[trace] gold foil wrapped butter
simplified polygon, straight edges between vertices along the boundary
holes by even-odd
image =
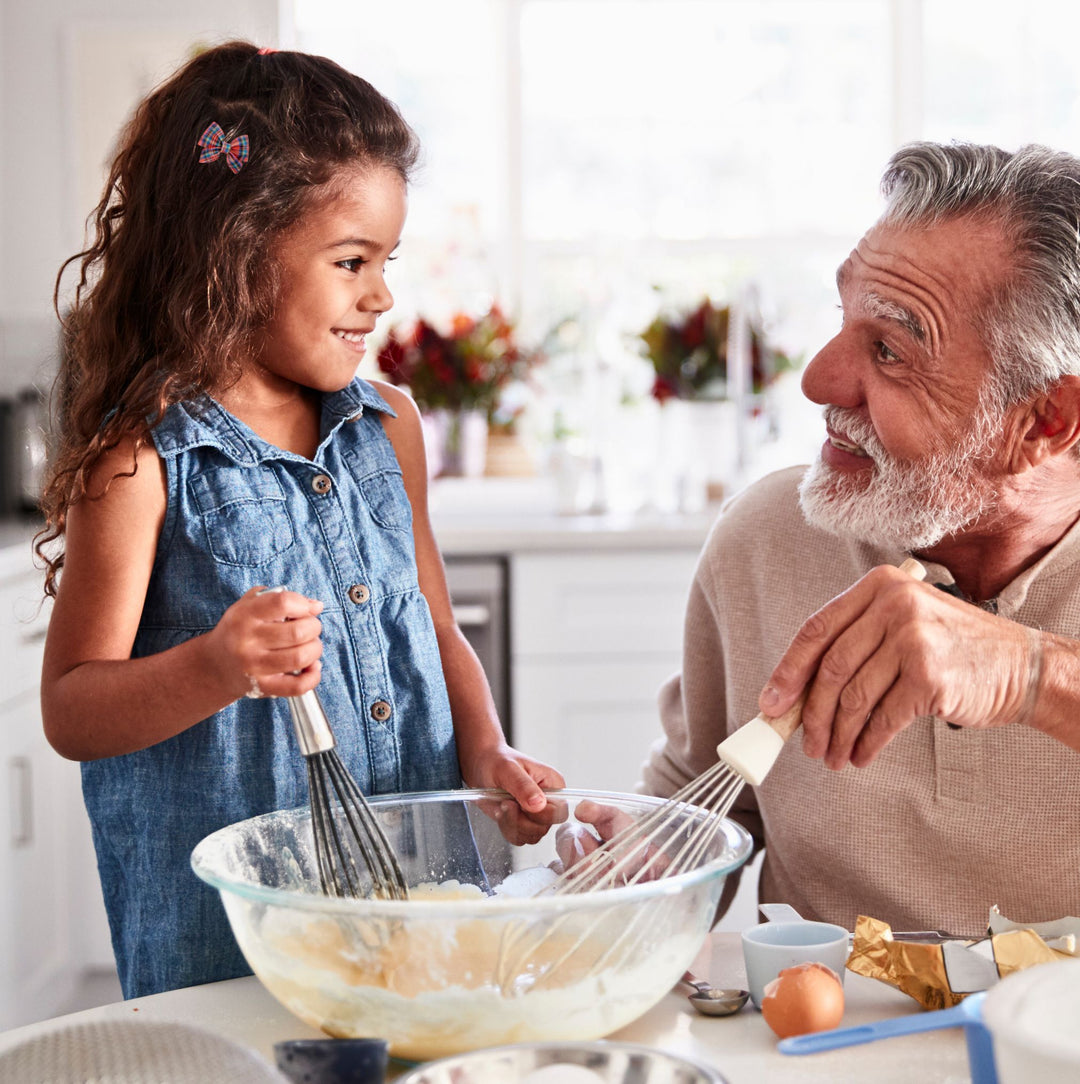
[[[847,964],[848,970],[892,985],[910,996],[925,1009],[936,1010],[955,1006],[968,994],[985,989],[1001,978],[1015,971],[1041,963],[1067,958],[1070,941],[1068,934],[1063,937],[1059,922],[1054,924],[1055,942],[1066,951],[1054,949],[1034,929],[1002,918],[995,907],[991,912],[990,937],[975,941],[949,940],[938,943],[894,939],[890,926],[881,920],[859,915],[854,933],[853,946]],[[1080,934],[1080,919],[1061,920],[1076,923],[1076,934]],[[995,932],[993,918],[996,913],[1000,932]]]

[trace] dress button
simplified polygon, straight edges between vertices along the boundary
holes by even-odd
[[[323,474],[319,474],[314,476],[311,482],[312,489],[319,494],[325,494],[329,492],[332,487],[332,481],[329,476]]]
[[[362,584],[354,584],[349,588],[348,593],[350,600],[357,605],[361,605],[367,602],[370,597],[370,592],[367,586]]]
[[[371,715],[378,721],[384,721],[390,718],[391,712],[391,706],[386,702],[381,700],[373,703],[371,707]]]

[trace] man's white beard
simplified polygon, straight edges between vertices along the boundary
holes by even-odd
[[[830,468],[820,456],[807,472],[799,488],[800,507],[809,524],[839,535],[877,546],[912,551],[928,548],[957,533],[994,509],[999,491],[984,469],[993,451],[1003,417],[981,405],[965,438],[959,446],[914,462],[899,462],[885,450],[865,415],[854,409],[827,407],[824,418],[831,428],[862,449],[874,461],[871,469],[850,473]]]

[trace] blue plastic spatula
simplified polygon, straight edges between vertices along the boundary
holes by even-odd
[[[859,1044],[890,1037],[953,1027],[964,1027],[972,1084],[998,1084],[990,1034],[982,1022],[982,1004],[986,993],[980,992],[968,996],[956,1007],[882,1020],[874,1023],[824,1031],[783,1039],[778,1045],[778,1051],[790,1055],[809,1054]]]

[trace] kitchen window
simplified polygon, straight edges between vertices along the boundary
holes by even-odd
[[[649,383],[632,338],[664,302],[731,298],[746,282],[756,282],[766,323],[782,348],[807,356],[836,329],[834,268],[878,212],[877,181],[894,147],[916,138],[991,140],[1010,147],[1031,140],[1080,150],[1080,73],[1069,50],[1080,30],[1080,10],[1049,0],[768,0],[440,0],[295,0],[283,39],[299,48],[330,55],[394,98],[423,140],[426,162],[413,189],[402,260],[391,271],[399,319],[418,311],[435,318],[497,298],[522,318],[524,333],[537,335],[569,316],[576,320],[579,352],[614,398],[644,395]]]
[[[876,211],[875,179],[891,147],[890,4],[885,0],[717,0],[398,0],[392,5],[296,0],[293,33],[298,48],[327,54],[366,77],[396,101],[423,139],[426,165],[412,194],[406,258],[395,270],[403,309],[448,310],[496,293],[537,328],[581,312],[601,322],[614,311],[632,326],[651,315],[657,286],[688,299],[708,289],[719,297],[750,275],[799,281],[817,263],[820,248],[846,246]]]

